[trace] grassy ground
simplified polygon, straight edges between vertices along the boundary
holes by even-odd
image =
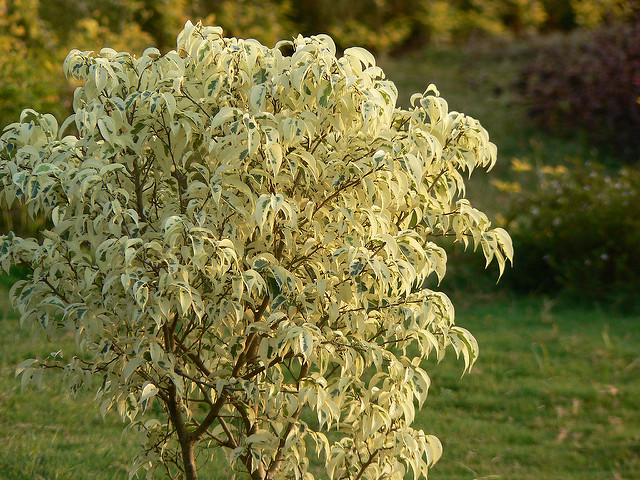
[[[418,427],[439,436],[444,445],[444,456],[431,473],[430,479],[445,480],[498,479],[631,480],[640,469],[640,385],[637,381],[640,374],[640,317],[612,317],[607,312],[583,310],[579,307],[553,307],[550,301],[529,299],[476,305],[458,313],[458,322],[474,332],[481,346],[481,356],[471,374],[460,379],[462,364],[452,355],[435,367],[430,398],[416,422]],[[56,379],[45,383],[40,391],[20,391],[19,382],[12,377],[15,366],[25,358],[48,352],[52,347],[44,342],[31,340],[31,333],[18,329],[16,316],[7,310],[4,291],[2,305],[5,313],[0,321],[0,451],[0,479],[96,479],[125,479],[129,455],[135,444],[127,437],[121,437],[122,424],[113,414],[101,419],[87,392],[70,399]],[[216,465],[202,478],[228,478]],[[66,346],[72,348],[72,339],[66,339]]]
[[[434,379],[430,408],[421,419],[425,428],[435,432],[442,438],[445,448],[444,458],[434,469],[432,478],[452,480],[457,479],[492,478],[527,480],[532,479],[633,479],[640,469],[640,411],[637,400],[640,394],[640,331],[637,317],[612,317],[605,311],[589,311],[576,307],[550,308],[551,304],[543,300],[522,301],[475,307],[459,315],[459,321],[475,333],[481,347],[481,355],[472,373],[461,380],[453,362],[447,361]]]
[[[22,360],[62,349],[68,352],[73,349],[73,338],[64,338],[55,347],[42,340],[34,340],[30,332],[19,328],[17,316],[9,309],[6,289],[0,290],[0,362],[0,445],[0,479],[28,479],[41,480],[126,478],[127,451],[131,446],[130,442],[120,439],[122,424],[117,418],[110,416],[104,421],[91,401],[91,394],[82,394],[75,398],[69,398],[59,380],[55,378],[43,382],[40,392],[29,389],[20,392],[20,381],[14,378],[15,368]]]

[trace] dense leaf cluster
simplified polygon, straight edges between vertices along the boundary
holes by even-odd
[[[640,22],[616,25],[593,32],[586,32],[563,39],[543,49],[521,74],[521,86],[532,116],[541,126],[555,133],[572,134],[581,129],[591,141],[602,150],[615,156],[618,161],[637,162],[640,155],[640,143],[637,138],[640,126]]]

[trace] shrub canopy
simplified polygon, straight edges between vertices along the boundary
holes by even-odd
[[[195,479],[199,449],[223,450],[230,465],[257,478],[310,478],[308,448],[324,459],[330,478],[403,478],[408,469],[422,477],[442,453],[437,438],[411,427],[417,406],[424,404],[430,381],[420,362],[431,354],[440,359],[450,345],[470,369],[478,348],[470,332],[454,324],[454,310],[447,296],[423,287],[428,276],[444,277],[447,256],[437,242],[447,235],[481,248],[488,262],[496,258],[501,270],[512,254],[510,237],[464,198],[463,173],[494,165],[497,151],[478,121],[449,109],[434,87],[413,97],[411,110],[396,109],[396,89],[364,48],[349,48],[339,58],[329,36],[300,37],[269,49],[256,41],[222,37],[221,29],[188,23],[178,37],[177,49],[164,55],[152,47],[139,57],[105,48],[98,53],[73,50],[64,61],[65,72],[83,83],[74,93],[74,113],[59,128],[53,116],[26,109],[18,122],[6,127],[0,141],[0,195],[10,206],[15,200],[26,204],[31,215],[51,218],[52,226],[38,239],[0,236],[0,263],[5,271],[17,263],[33,269],[28,279],[17,282],[10,293],[23,325],[35,325],[52,337],[59,328],[74,332],[80,355],[27,360],[18,369],[23,384],[38,383],[44,368],[61,368],[71,391],[93,382],[102,413],[114,408],[144,440],[132,471],[160,466]]]

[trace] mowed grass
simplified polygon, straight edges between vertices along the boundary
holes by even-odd
[[[618,316],[573,306],[556,306],[542,298],[470,305],[458,313],[458,323],[470,329],[480,342],[481,354],[471,373],[461,378],[462,364],[451,351],[442,363],[431,366],[432,384],[429,398],[414,425],[440,437],[445,451],[429,477],[438,480],[498,479],[633,480],[640,470],[640,317]],[[17,316],[9,311],[3,290],[0,331],[0,479],[125,479],[135,441],[122,433],[123,424],[114,413],[102,419],[88,391],[71,398],[55,376],[44,382],[41,390],[21,390],[13,369],[24,359],[63,347],[73,351],[73,339],[65,338],[60,345],[32,339],[31,332],[19,329]],[[201,478],[230,478],[231,474],[216,463],[204,469]],[[322,475],[322,467],[315,461],[315,473]]]
[[[132,446],[131,442],[120,438],[122,424],[118,418],[110,415],[103,421],[89,391],[72,398],[68,395],[59,378],[53,377],[43,381],[40,391],[29,388],[21,391],[19,379],[14,378],[15,367],[25,359],[46,355],[50,352],[62,349],[67,353],[74,350],[73,337],[62,337],[55,345],[33,336],[30,330],[20,329],[17,315],[8,307],[7,292],[3,287],[0,294],[0,414],[0,480],[35,479],[41,480],[126,478],[126,469],[128,452]]]
[[[444,456],[434,469],[430,478],[452,480],[492,478],[518,480],[568,479],[635,480],[640,469],[640,317],[610,315],[605,311],[586,310],[578,306],[556,306],[544,299],[529,299],[516,301],[504,301],[490,305],[476,305],[458,314],[458,322],[474,333],[480,345],[480,356],[472,372],[461,379],[459,363],[451,356],[435,369],[428,406],[416,423],[427,431],[437,434],[444,444]]]

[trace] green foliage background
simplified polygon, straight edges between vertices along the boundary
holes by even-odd
[[[107,46],[136,53],[151,45],[166,51],[174,47],[175,36],[187,19],[201,20],[206,24],[222,25],[227,36],[253,37],[270,46],[280,39],[302,34],[329,33],[341,48],[357,45],[370,49],[379,56],[403,54],[430,45],[463,44],[483,38],[515,39],[552,31],[569,31],[579,27],[595,27],[604,23],[637,18],[640,8],[637,1],[601,0],[422,0],[418,1],[402,0],[266,0],[259,2],[251,0],[223,0],[215,2],[204,0],[0,0],[0,125],[5,125],[17,119],[21,110],[27,107],[49,112],[61,119],[70,109],[73,86],[62,77],[60,64],[70,49],[91,50]]]
[[[404,52],[430,44],[461,43],[481,37],[517,38],[548,31],[568,31],[580,26],[592,27],[611,20],[634,18],[639,8],[636,1],[602,0],[423,0],[419,1],[401,0],[265,0],[260,2],[249,0],[223,0],[214,2],[205,0],[0,0],[0,122],[3,126],[14,120],[26,105],[62,116],[69,108],[72,87],[61,76],[60,62],[71,48],[96,49],[106,46],[140,53],[146,46],[153,45],[165,51],[173,47],[175,36],[187,19],[201,19],[205,23],[222,25],[228,36],[253,37],[270,46],[280,39],[301,34],[329,33],[342,48],[352,45],[364,46],[379,54]]]

